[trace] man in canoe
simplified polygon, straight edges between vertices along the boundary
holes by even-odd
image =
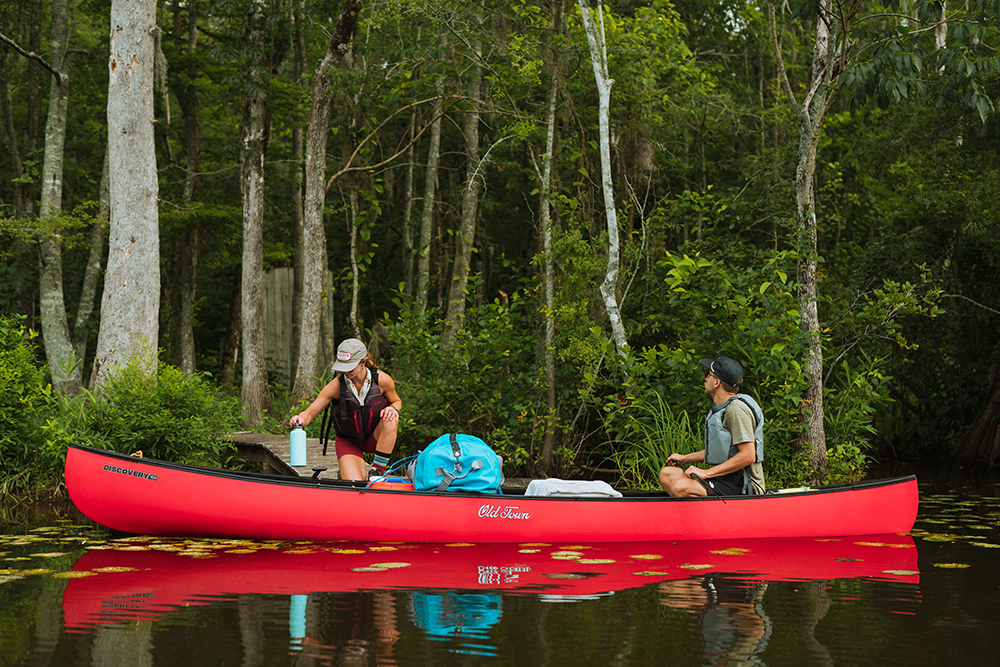
[[[396,442],[401,401],[396,392],[394,380],[386,373],[379,370],[363,342],[353,338],[341,342],[332,368],[338,375],[322,389],[319,395],[306,410],[290,418],[290,424],[307,425],[330,404],[335,432],[335,446],[341,479],[364,480],[368,477],[363,453],[373,453],[373,468],[376,473],[384,473]]]
[[[701,363],[704,367],[704,392],[714,401],[705,423],[705,449],[687,454],[672,453],[658,475],[663,489],[672,496],[745,495],[764,492],[764,480],[761,462],[763,458],[763,414],[758,404],[750,397],[739,393],[743,380],[743,370],[739,363],[729,357],[721,356],[714,360],[702,359]],[[704,463],[711,467],[705,469],[695,467],[694,463]]]

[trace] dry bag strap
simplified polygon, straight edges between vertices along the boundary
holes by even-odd
[[[472,462],[468,471],[463,472],[463,467],[461,461],[462,451],[457,439],[457,434],[450,434],[450,443],[453,455],[455,459],[454,468],[454,472],[447,471],[442,467],[437,467],[435,470],[436,475],[443,478],[436,489],[436,491],[443,491],[447,490],[454,480],[463,478],[475,470],[483,469],[484,465],[482,459],[477,459]]]

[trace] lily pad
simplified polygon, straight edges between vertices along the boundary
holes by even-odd
[[[126,572],[137,571],[137,568],[128,567],[124,566],[109,566],[105,567],[95,568],[92,572],[105,573],[119,573]]]

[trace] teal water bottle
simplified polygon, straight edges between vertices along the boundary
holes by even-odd
[[[290,464],[294,467],[301,467],[306,466],[306,433],[301,424],[295,424],[290,433]]]

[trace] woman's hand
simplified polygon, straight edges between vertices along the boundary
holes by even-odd
[[[391,404],[381,410],[380,417],[383,421],[390,422],[398,422],[399,417],[398,409]]]

